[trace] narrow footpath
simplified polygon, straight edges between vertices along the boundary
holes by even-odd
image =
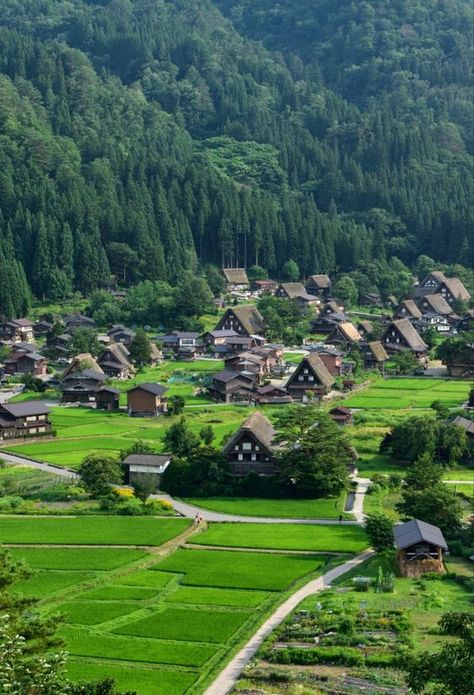
[[[241,673],[255,654],[263,642],[270,634],[299,604],[302,600],[329,587],[334,580],[356,567],[374,555],[374,551],[367,550],[348,561],[330,570],[320,577],[309,582],[287,599],[284,603],[280,605],[229,663],[204,693],[204,695],[227,695],[235,685]]]

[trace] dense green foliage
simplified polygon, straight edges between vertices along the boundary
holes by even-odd
[[[392,256],[410,264],[420,252],[449,263],[470,264],[473,249],[469,231],[469,148],[470,100],[468,88],[470,12],[467,0],[438,4],[436,13],[418,1],[338,3],[226,0],[130,1],[4,0],[0,22],[0,303],[4,315],[25,314],[31,294],[61,300],[74,289],[87,293],[104,285],[111,271],[123,284],[155,279],[175,285],[183,269],[195,272],[209,264],[256,265],[277,276],[290,258],[300,273],[369,270],[371,260],[383,267]],[[230,11],[234,26],[218,10]],[[264,48],[243,35],[265,42]]]

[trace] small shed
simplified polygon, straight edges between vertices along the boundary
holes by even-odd
[[[440,528],[417,519],[414,519],[394,526],[394,538],[397,551],[397,560],[402,577],[417,577],[427,572],[436,572],[442,575],[445,571],[443,561],[443,553],[449,549]]]
[[[171,454],[166,453],[161,455],[153,454],[131,454],[123,461],[123,465],[125,472],[125,483],[133,486],[138,480],[146,482],[150,482],[154,485],[155,489],[159,488],[162,475],[171,462]]]
[[[119,403],[120,391],[114,388],[105,385],[98,389],[95,396],[96,404],[96,409],[109,410],[117,410],[119,407]]]

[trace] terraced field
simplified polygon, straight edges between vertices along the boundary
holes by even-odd
[[[440,400],[448,406],[453,407],[460,405],[467,397],[470,387],[469,382],[465,381],[419,378],[395,378],[378,382],[365,391],[356,394],[345,401],[346,407],[368,409],[398,409],[428,408],[433,401]]]
[[[253,552],[237,549],[224,551],[181,546],[165,558],[157,546],[190,527],[188,520],[118,517],[94,518],[5,518],[2,524],[2,542],[24,544],[9,550],[15,558],[22,558],[37,571],[33,576],[17,583],[16,590],[26,596],[41,596],[40,611],[66,616],[60,632],[69,653],[68,672],[74,680],[114,677],[120,688],[136,690],[141,695],[180,695],[201,693],[236,648],[253,633],[266,614],[297,584],[322,571],[329,559],[324,555]],[[152,547],[145,549],[113,547],[119,543],[133,545],[142,543]],[[300,543],[288,536],[287,548],[294,551]],[[252,533],[247,532],[241,546],[253,542]],[[93,547],[101,542],[109,547]],[[235,532],[240,525],[232,524]]]

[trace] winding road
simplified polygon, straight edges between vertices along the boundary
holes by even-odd
[[[204,695],[226,695],[231,691],[240,675],[263,642],[299,604],[304,599],[329,587],[333,581],[362,563],[374,555],[374,551],[368,550],[330,570],[320,577],[309,582],[289,597],[286,601],[276,608],[274,612],[263,624],[223,670],[205,692]]]

